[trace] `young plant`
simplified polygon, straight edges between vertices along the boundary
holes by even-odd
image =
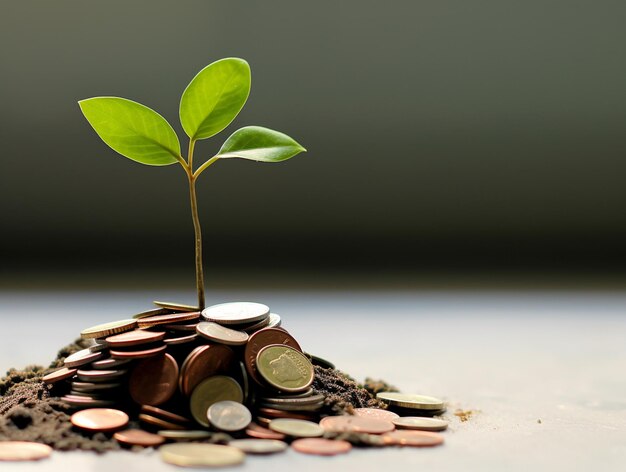
[[[157,112],[137,102],[117,97],[95,97],[79,101],[79,105],[85,117],[103,141],[118,153],[139,163],[154,166],[162,166],[179,163],[185,172],[188,181],[192,217],[195,234],[195,262],[198,305],[202,310],[205,305],[201,226],[199,221],[196,191],[196,181],[203,171],[220,159],[239,158],[263,162],[282,162],[306,150],[292,138],[280,132],[257,126],[247,126],[237,130],[226,140],[217,154],[204,162],[194,170],[194,149],[197,141],[209,138],[224,130],[235,118],[243,107],[249,95],[251,83],[250,67],[245,60],[237,58],[225,58],[208,65],[195,76],[184,91],[181,99],[179,112],[182,127],[189,138],[187,157],[183,157],[177,135],[171,125]]]

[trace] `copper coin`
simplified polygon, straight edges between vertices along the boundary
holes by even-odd
[[[127,414],[119,410],[107,408],[93,408],[80,411],[73,414],[70,418],[71,423],[75,426],[82,429],[94,432],[110,432],[118,430],[124,427],[128,424],[129,418]]]
[[[352,413],[356,416],[378,419],[390,421],[400,417],[395,413],[390,411],[377,408],[355,408]]]
[[[177,423],[186,424],[191,423],[191,420],[183,416],[149,405],[141,405],[141,411],[150,415],[160,417],[169,421]]]
[[[173,357],[169,354],[165,354],[146,359],[138,363],[133,370],[130,376],[128,385],[131,398],[138,404],[155,406],[164,403],[172,397],[176,390],[178,381],[179,370],[178,365]]]
[[[195,332],[198,324],[197,322],[193,322],[195,323],[183,324],[176,324],[166,325],[162,327],[165,329],[175,331],[191,331]]]
[[[111,348],[126,347],[140,345],[153,342],[161,341],[165,336],[165,332],[157,332],[138,329],[105,338]]]
[[[129,371],[125,370],[80,370],[80,368],[77,372],[78,380],[86,382],[105,382],[111,380],[116,380],[125,375]]]
[[[299,412],[286,411],[270,408],[262,407],[257,409],[257,412],[267,418],[272,418],[270,419],[279,418],[288,418],[295,419],[310,420],[315,417],[319,418],[319,415],[307,414]]]
[[[163,345],[149,349],[133,351],[124,351],[114,350],[110,351],[111,357],[115,359],[145,359],[156,356],[163,353],[167,347],[164,343]]]
[[[438,433],[423,431],[401,430],[386,433],[382,436],[386,444],[393,445],[416,447],[427,447],[441,445],[444,441],[444,436]]]
[[[123,385],[120,383],[101,383],[85,382],[75,381],[71,383],[72,389],[82,392],[90,393],[91,392],[96,392],[106,390],[113,390],[121,387]]]
[[[267,439],[284,440],[286,436],[284,434],[276,432],[252,422],[245,431],[246,434],[251,437],[261,439]]]
[[[264,383],[257,370],[256,363],[258,352],[263,348],[270,345],[281,344],[289,346],[301,352],[302,351],[297,341],[287,332],[279,328],[264,328],[251,335],[248,342],[245,347],[244,358],[248,374],[259,384],[263,385]]]
[[[200,312],[190,312],[186,313],[178,313],[152,316],[144,318],[138,320],[138,324],[139,328],[148,328],[161,325],[166,325],[174,323],[197,320],[200,316]]]
[[[380,434],[392,431],[396,428],[390,421],[364,417],[343,415],[345,416],[331,416],[323,418],[319,424],[327,431],[338,432]]]
[[[156,427],[160,429],[169,430],[184,430],[187,428],[179,424],[170,422],[160,418],[150,415],[142,413],[138,415],[139,420],[143,422]]]
[[[235,355],[231,348],[224,345],[214,344],[216,345],[205,345],[195,348],[187,357],[183,363],[179,382],[180,392],[189,397],[197,385],[205,379],[214,375],[232,371],[235,367]]]
[[[118,367],[125,365],[131,362],[131,359],[119,359],[107,358],[109,359],[104,359],[96,361],[91,364],[91,368],[98,370],[114,370]]]
[[[346,453],[351,450],[352,446],[349,442],[342,440],[334,440],[319,438],[302,438],[293,441],[291,445],[294,450],[301,453],[317,455],[329,456]]]
[[[104,352],[93,352],[88,348],[76,352],[65,358],[64,365],[69,368],[73,368],[81,366],[97,360],[104,356]]]
[[[69,369],[63,366],[63,368],[56,370],[45,375],[42,379],[44,383],[51,384],[55,383],[62,380],[70,378],[76,374],[77,369]]]
[[[248,341],[249,336],[246,332],[228,328],[217,323],[213,322],[200,322],[196,328],[197,333],[201,336],[211,341],[222,344],[239,346],[240,345],[245,345]]]
[[[0,461],[34,461],[43,459],[49,457],[52,452],[52,448],[47,445],[35,442],[21,441],[0,441]]]
[[[195,333],[188,335],[179,337],[167,338],[162,341],[167,345],[177,345],[190,343],[195,341],[199,338],[198,337],[197,333],[193,332]]]
[[[113,437],[119,442],[123,444],[132,446],[153,447],[157,446],[165,442],[165,438],[161,436],[138,429],[130,429],[116,432]]]
[[[115,406],[117,402],[110,400],[96,399],[90,396],[64,395],[66,396],[61,397],[61,400],[73,407],[78,408],[102,408]]]

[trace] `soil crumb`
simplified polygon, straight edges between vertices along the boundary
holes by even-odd
[[[457,409],[453,414],[459,418],[461,422],[466,422],[478,411],[474,410],[467,410]]]
[[[315,377],[312,386],[314,391],[325,395],[325,408],[327,412],[338,415],[345,414],[352,414],[353,408],[377,408],[386,409],[386,404],[376,399],[374,395],[366,388],[361,386],[348,375],[336,369],[329,369],[318,366],[315,366]],[[379,386],[387,384],[378,380]]]

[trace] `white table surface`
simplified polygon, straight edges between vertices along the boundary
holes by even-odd
[[[367,376],[381,377],[406,391],[434,395],[450,401],[447,417],[451,422],[444,447],[428,449],[383,449],[353,450],[350,454],[332,458],[311,457],[291,452],[269,457],[250,457],[239,470],[272,471],[321,470],[325,472],[350,470],[483,471],[565,470],[570,471],[626,471],[626,293],[613,292],[478,292],[448,291],[426,292],[371,292],[334,292],[224,291],[209,294],[209,302],[252,300],[264,302],[283,317],[284,324],[307,351],[329,359],[359,380]],[[144,290],[123,292],[0,292],[0,370],[32,363],[47,363],[60,347],[73,339],[86,326],[122,318],[148,307],[152,299],[191,302],[191,293]],[[79,471],[147,470],[151,472],[181,470],[161,462],[155,453],[136,454],[121,452],[100,456],[90,453],[54,453],[51,459],[38,463],[0,465],[0,472],[36,470]],[[478,411],[466,422],[461,422],[452,413],[458,408]]]

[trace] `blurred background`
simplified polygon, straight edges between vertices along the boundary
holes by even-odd
[[[489,284],[548,286],[552,284],[626,287],[626,211],[626,3],[615,1],[340,1],[116,1],[100,2],[34,0],[2,3],[0,18],[0,140],[1,277],[3,287],[52,287],[60,284],[125,287],[127,283],[194,288],[193,237],[186,182],[180,167],[149,168],[122,158],[103,144],[80,113],[76,100],[99,95],[114,95],[137,100],[167,117],[184,141],[178,118],[178,103],[184,87],[202,67],[221,57],[240,56],[252,64],[252,93],[243,111],[227,131],[197,146],[196,161],[210,157],[233,130],[252,123],[280,130],[300,141],[309,152],[277,166],[232,160],[214,165],[199,182],[199,203],[204,232],[207,285],[366,287],[369,283],[394,287]]]

